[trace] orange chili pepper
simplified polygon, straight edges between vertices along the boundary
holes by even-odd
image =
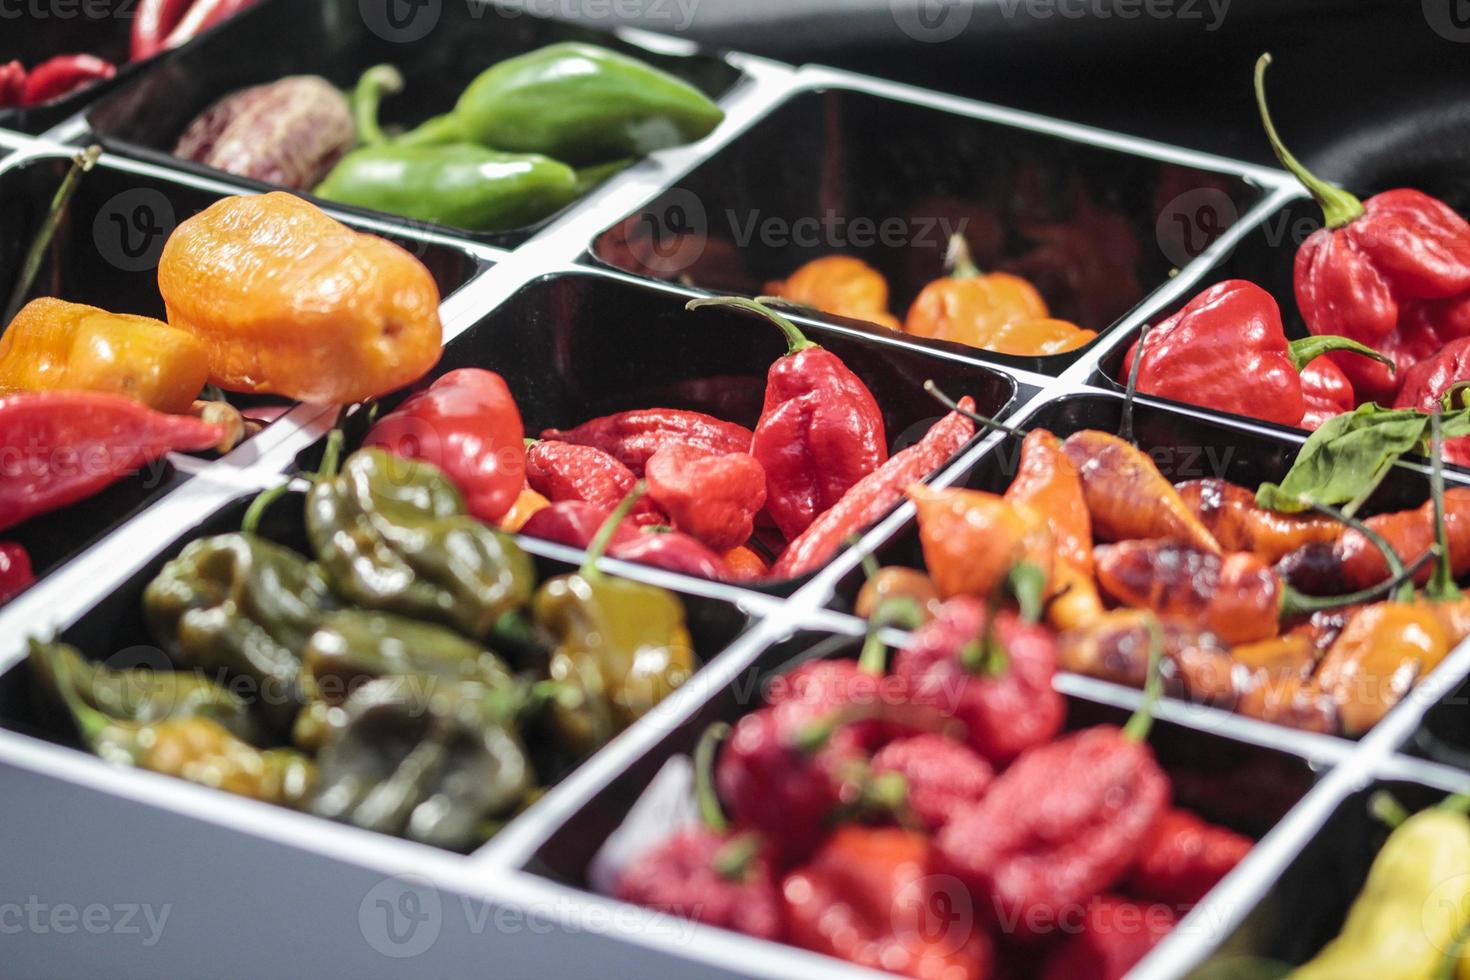
[[[1436,613],[1422,603],[1384,602],[1362,608],[1352,617],[1332,645],[1315,676],[1315,685],[1336,703],[1343,731],[1351,736],[1365,732],[1404,697],[1418,679],[1432,671],[1447,655],[1452,645]]]
[[[538,492],[527,487],[522,489],[509,510],[495,522],[497,527],[507,532],[518,532],[535,513],[551,506],[550,500]]]
[[[1231,645],[1255,642],[1277,636],[1285,600],[1283,584],[1268,565],[1250,553],[1217,554],[1173,541],[1131,540],[1097,549],[1097,578],[1103,590],[1118,602],[1136,608],[1152,610],[1160,616],[1195,622]]]
[[[1311,675],[1317,664],[1319,652],[1309,632],[1297,630],[1282,635],[1259,641],[1234,646],[1230,652],[1232,658],[1249,670],[1273,677],[1292,677],[1302,681]]]
[[[732,579],[736,581],[756,581],[770,576],[770,566],[757,552],[746,546],[740,546],[726,552],[721,556],[721,560],[729,571]]]
[[[24,306],[0,338],[0,391],[86,390],[127,396],[163,413],[186,414],[206,383],[210,369],[204,347],[189,333],[148,317],[109,313],[99,308],[42,297]]]
[[[854,613],[861,618],[868,619],[889,600],[909,600],[924,622],[935,619],[941,611],[942,601],[933,580],[922,571],[901,566],[888,566],[880,569],[867,578],[856,599]]]
[[[889,311],[889,286],[883,274],[861,260],[850,256],[834,255],[810,261],[799,268],[786,280],[767,283],[764,288],[765,293],[835,315],[870,321],[893,330],[901,330],[902,326]]]
[[[1068,437],[1063,444],[1066,454],[1076,467],[1081,478],[1093,530],[1097,538],[1104,541],[1139,539],[1174,539],[1219,555],[1221,547],[1147,455],[1118,436],[1096,430],[1082,430]]]
[[[300,198],[279,192],[262,195],[226,198],[181,224],[166,243],[159,266],[159,283],[172,325],[191,331],[206,347],[213,382],[228,390],[274,393],[319,403],[350,403],[391,391],[422,377],[438,360],[442,336],[437,285],[424,265],[405,250],[378,237],[355,232]]]
[[[940,595],[946,599],[963,594],[988,599],[1021,563],[1033,565],[1043,576],[1042,596],[1051,577],[1054,549],[1051,531],[1040,512],[1024,504],[1016,504],[994,493],[956,488],[935,489],[916,483],[905,491],[917,508],[921,544],[927,569]]]
[[[1095,331],[1083,329],[1067,321],[1050,318],[1011,321],[997,329],[983,348],[994,352],[1018,356],[1047,356],[1077,350],[1098,337]]]
[[[1316,515],[1289,515],[1267,510],[1258,506],[1253,491],[1216,477],[1180,483],[1176,488],[1185,504],[1225,550],[1252,552],[1264,561],[1273,563],[1304,544],[1337,541],[1348,527],[1332,517]]]

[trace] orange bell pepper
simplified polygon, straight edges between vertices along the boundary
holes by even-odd
[[[763,290],[768,294],[835,315],[870,321],[896,331],[903,327],[889,311],[889,287],[884,275],[861,260],[848,256],[834,255],[817,259],[804,264],[786,280],[767,283]]]
[[[226,198],[181,224],[166,243],[159,266],[159,284],[172,325],[191,331],[206,347],[213,382],[228,390],[275,394],[318,403],[350,403],[391,391],[422,377],[438,360],[442,336],[437,285],[425,266],[405,250],[378,237],[354,232],[301,198],[279,192],[263,195]]]
[[[130,397],[164,413],[179,414],[187,413],[208,379],[208,360],[204,347],[189,333],[152,318],[107,312],[99,308],[42,297],[24,306],[0,338],[0,392],[79,390],[109,393]]]

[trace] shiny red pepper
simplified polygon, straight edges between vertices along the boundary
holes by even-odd
[[[126,397],[93,392],[55,391],[19,394],[0,398],[0,530],[91,496],[140,467],[174,450],[191,451],[210,449],[223,440],[224,428],[192,417],[164,415]]]
[[[1355,396],[1352,385],[1344,372],[1330,357],[1322,356],[1312,360],[1301,370],[1301,380],[1305,411],[1299,424],[1306,429],[1315,430],[1330,418],[1353,410],[1355,406]]]
[[[771,941],[783,938],[782,911],[769,861],[751,846],[752,838],[734,838],[701,826],[682,830],[657,847],[633,860],[617,881],[613,894],[619,899]]]
[[[410,397],[397,409],[379,421],[367,435],[364,445],[381,447],[396,455],[428,462],[440,468],[463,494],[468,512],[482,521],[494,523],[510,509],[521,491],[525,478],[524,428],[516,403],[504,380],[498,374],[475,367],[448,372],[427,389]]]
[[[1189,811],[1171,809],[1162,816],[1147,836],[1137,862],[1128,880],[1129,893],[1148,900],[1168,903],[1176,908],[1196,904],[1249,853],[1254,843],[1250,839],[1225,828],[1211,825]]]
[[[34,583],[34,576],[28,554],[21,545],[8,542],[0,542],[0,604],[4,604]]]
[[[166,41],[195,0],[139,0],[131,33],[130,56],[133,61],[139,61],[164,51]]]
[[[669,570],[720,581],[726,578],[726,568],[719,556],[697,540],[679,532],[640,531],[633,517],[619,525],[606,551],[608,557],[647,564]],[[590,546],[598,530],[616,506],[596,505],[581,501],[566,500],[538,510],[522,525],[521,534],[584,549]]]
[[[685,445],[712,455],[749,452],[752,436],[750,429],[699,412],[662,408],[652,408],[623,412],[591,420],[569,430],[548,429],[541,434],[542,440],[566,442],[595,447],[615,457],[636,475],[643,476],[648,460],[659,450],[670,445]]]
[[[969,913],[966,897],[948,892],[944,879],[929,874],[931,844],[926,836],[898,828],[839,827],[808,865],[789,874],[782,887],[789,937],[794,944],[876,970],[927,980],[983,980],[991,974],[994,952],[990,938]]]
[[[1103,895],[1088,903],[1080,928],[1047,957],[1041,975],[1041,980],[1124,980],[1130,970],[1167,936],[1176,924],[1175,914],[1166,905],[1137,903],[1117,896]]]
[[[1403,385],[1394,403],[1394,408],[1413,408],[1427,413],[1442,409],[1442,396],[1451,386],[1460,381],[1470,380],[1470,336],[1449,343],[1433,356],[1419,362],[1405,373]],[[1470,436],[1446,440],[1443,444],[1443,460],[1458,465],[1470,465]]]
[[[606,452],[592,447],[572,443],[542,440],[530,444],[525,451],[525,478],[530,487],[553,502],[580,501],[610,510],[628,494],[637,482],[637,477],[625,466]],[[643,525],[661,524],[667,521],[654,501],[643,496],[633,510],[633,522]]]
[[[1284,147],[1269,116],[1264,96],[1264,74],[1270,55],[1263,55],[1256,66],[1256,93],[1263,123],[1277,157],[1312,193],[1324,212],[1325,226],[1308,237],[1297,250],[1294,275],[1297,303],[1310,333],[1337,334],[1353,338],[1392,356],[1399,369],[1392,374],[1387,367],[1347,355],[1333,355],[1353,383],[1359,401],[1376,400],[1385,405],[1395,396],[1408,369],[1463,326],[1453,311],[1470,297],[1470,225],[1440,200],[1413,189],[1391,189],[1363,201],[1309,173]]]
[[[898,453],[877,469],[851,487],[838,503],[825,512],[794,540],[790,542],[772,570],[775,578],[794,578],[812,572],[832,557],[849,537],[877,521],[900,501],[907,486],[923,480],[940,468],[975,435],[975,424],[961,412],[953,412],[936,422],[918,443]],[[975,402],[966,396],[958,403],[965,411],[974,412]]]
[[[879,750],[872,759],[871,768],[875,778],[890,773],[903,778],[905,789],[904,805],[909,813],[932,833],[943,827],[957,814],[981,799],[995,778],[995,770],[985,759],[962,742],[939,734],[919,734],[893,740]]]
[[[750,451],[766,471],[768,513],[785,538],[794,539],[843,498],[847,491],[878,468],[889,457],[882,413],[868,387],[835,355],[806,338],[790,320],[757,301],[732,297],[691,301],[687,308],[724,307],[754,312],[779,327],[786,336],[789,351],[769,368],[762,415],[755,429]]]
[[[21,62],[14,60],[4,64],[0,64],[0,109],[16,107],[22,105],[24,95],[27,72]]]
[[[700,540],[716,551],[726,552],[748,541],[754,530],[754,519],[766,502],[766,478],[761,464],[751,455],[744,453],[709,455],[686,444],[671,444],[658,451],[648,462],[646,469],[649,496],[670,518],[675,528]]]
[[[116,66],[105,60],[89,54],[73,54],[54,57],[32,68],[26,78],[20,105],[29,106],[40,105],[61,98],[98,81],[109,79],[116,75]]]

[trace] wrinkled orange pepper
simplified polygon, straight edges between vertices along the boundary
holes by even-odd
[[[1050,529],[1042,513],[1024,504],[1015,504],[996,494],[960,488],[937,489],[915,483],[905,493],[915,503],[925,565],[939,594],[947,599],[961,594],[989,599],[1021,562],[1032,564],[1041,572],[1044,582],[1050,583],[1055,548]]]
[[[1068,436],[1063,449],[1080,474],[1093,530],[1097,538],[1104,541],[1119,541],[1135,539],[1175,539],[1219,555],[1221,547],[1147,455],[1118,436],[1097,430],[1083,430]]]
[[[799,268],[786,280],[767,283],[763,290],[769,295],[776,296],[835,315],[870,321],[893,330],[901,330],[902,326],[889,310],[889,287],[886,279],[880,272],[861,260],[850,256],[834,255],[810,261]]]
[[[1362,608],[1352,616],[1327,653],[1314,679],[1315,685],[1335,702],[1344,733],[1352,736],[1366,731],[1403,698],[1417,681],[1438,666],[1453,646],[1437,614],[1425,603],[1382,602]]]
[[[226,198],[181,224],[166,243],[159,266],[159,283],[172,325],[193,332],[208,351],[212,382],[228,390],[278,394],[305,401],[346,404],[389,392],[420,378],[438,361],[442,336],[437,285],[425,266],[405,250],[378,237],[353,231],[298,197],[279,192],[262,195]]]
[[[189,333],[148,317],[110,313],[101,309],[51,298],[39,298],[23,307],[0,338],[0,391],[84,390],[117,394],[135,399],[154,409],[171,414],[186,414],[203,388],[210,372],[205,348]]]

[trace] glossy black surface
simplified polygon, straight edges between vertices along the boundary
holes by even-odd
[[[599,236],[592,249],[596,259],[630,272],[686,281],[705,288],[754,294],[811,260],[830,254],[856,255],[885,274],[891,287],[890,310],[901,320],[923,285],[942,275],[948,233],[964,233],[981,269],[1015,271],[1035,283],[1056,316],[1102,332],[1165,280],[1169,269],[1194,257],[1259,196],[1259,190],[1240,180],[874,95],[838,89],[797,94],[663,194]],[[944,349],[1054,374],[1077,359],[1076,352],[1044,358],[1012,358],[943,342]]]
[[[383,103],[383,125],[410,127],[451,109],[462,90],[485,69],[499,61],[560,41],[595,43],[637,57],[690,82],[715,98],[737,82],[741,73],[721,59],[707,55],[660,54],[613,35],[528,15],[524,3],[501,9],[487,3],[404,4],[353,0],[263,0],[260,9],[220,31],[160,60],[155,67],[95,106],[86,117],[104,144],[190,171],[220,177],[222,172],[171,156],[179,137],[195,117],[219,99],[241,89],[298,74],[317,74],[345,89],[352,87],[365,69],[384,62],[399,66],[407,80],[404,94]],[[549,220],[509,233],[473,234],[472,238],[513,247]],[[231,176],[234,181],[257,187],[268,185]]]

